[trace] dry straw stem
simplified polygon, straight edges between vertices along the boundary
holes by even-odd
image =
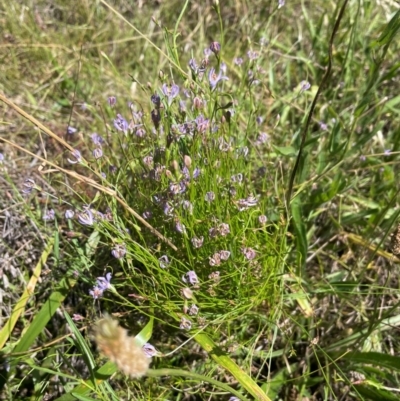
[[[118,325],[118,321],[106,314],[103,319],[97,321],[94,329],[95,333],[95,341],[100,352],[112,362],[116,364],[118,368],[125,374],[133,378],[139,378],[145,375],[149,368],[151,360],[145,353],[134,337],[128,336],[127,330]]]
[[[92,179],[79,174],[73,171],[68,170],[61,167],[35,154],[11,141],[9,141],[2,137],[0,137],[1,140],[19,150],[26,153],[59,171],[74,178],[79,181],[81,181],[92,187],[97,189],[102,192],[113,197],[131,214],[155,235],[177,252],[177,247],[172,242],[153,227],[127,204],[122,198],[118,196],[117,192],[98,183]],[[50,136],[63,146],[71,151],[75,150],[69,144],[46,127],[32,116],[27,113],[16,105],[10,100],[0,93],[0,100],[5,103],[16,111],[22,116],[32,123],[41,130]]]

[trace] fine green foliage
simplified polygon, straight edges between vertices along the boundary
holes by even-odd
[[[1,271],[0,388],[4,400],[249,400],[390,400],[398,398],[400,345],[396,335],[400,322],[398,283],[399,253],[389,246],[391,232],[398,223],[399,94],[398,32],[400,28],[400,12],[395,2],[325,1],[183,2],[59,1],[0,2],[1,43],[0,107],[0,228],[3,234],[0,250]],[[134,343],[153,360],[145,377],[123,375],[124,364],[108,361],[96,348],[93,326],[107,312],[130,332],[126,344]],[[102,347],[104,355],[120,355],[125,333],[111,339],[118,352]],[[400,240],[398,231],[392,243]]]

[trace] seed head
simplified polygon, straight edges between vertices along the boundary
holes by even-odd
[[[127,330],[119,326],[118,321],[113,319],[108,314],[104,318],[96,322],[95,329],[95,340],[99,351],[111,361],[115,363],[120,371],[133,378],[139,378],[146,374],[150,364],[151,360],[139,344],[135,338],[127,335]]]

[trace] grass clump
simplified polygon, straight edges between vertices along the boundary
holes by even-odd
[[[245,2],[208,5],[185,3],[176,15],[177,3],[142,7],[141,19],[125,4],[100,2],[95,6],[84,2],[75,10],[58,3],[45,21],[20,5],[1,7],[7,19],[7,54],[3,68],[9,79],[0,81],[5,120],[15,136],[1,135],[4,196],[1,200],[4,238],[1,250],[4,282],[0,345],[3,367],[0,378],[4,399],[230,399],[276,400],[281,399],[395,399],[398,380],[397,341],[389,329],[398,326],[397,257],[385,249],[386,239],[398,216],[396,175],[398,138],[395,123],[397,97],[390,83],[397,82],[395,58],[399,15],[387,5],[343,1],[334,8],[320,1],[313,10],[303,2],[255,2],[251,9]],[[144,378],[133,380],[131,353],[151,365]],[[25,27],[19,29],[15,15],[28,14]],[[120,44],[134,43],[136,58]],[[18,113],[37,128],[35,132],[18,117]],[[91,339],[97,339],[99,349],[110,361],[99,355]],[[70,38],[66,45],[58,36],[59,30]],[[37,72],[42,65],[47,65],[42,77]],[[94,21],[105,24],[96,30]]]

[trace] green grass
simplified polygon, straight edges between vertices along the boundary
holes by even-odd
[[[262,0],[206,4],[187,2],[89,2],[37,1],[13,4],[0,0],[0,97],[1,102],[0,151],[3,155],[0,200],[1,319],[0,348],[4,369],[0,370],[1,399],[12,400],[151,400],[255,399],[260,400],[393,400],[398,398],[400,361],[397,334],[399,322],[398,258],[391,253],[389,237],[398,221],[398,162],[399,144],[397,36],[400,22],[395,2],[318,2],[291,1],[278,10],[278,2]],[[106,313],[112,314],[142,345],[148,342],[158,349],[146,377],[134,380],[121,374],[114,364],[100,355],[93,340],[93,324]],[[218,55],[211,54],[203,78],[187,66],[192,57],[199,66],[211,41],[218,41],[222,48]],[[106,273],[112,273],[111,286],[95,301],[89,292]],[[226,79],[210,89],[208,73],[226,63]],[[125,134],[113,125],[118,113],[135,126]],[[179,96],[169,99],[161,90],[163,85],[179,85]],[[95,131],[105,140],[100,147],[90,139]],[[82,156],[75,165],[68,162],[76,148]],[[55,210],[55,220],[42,220],[49,209]],[[36,183],[29,195],[26,190],[28,177]],[[151,113],[157,108],[161,120],[154,124]],[[153,94],[160,95],[160,107],[150,100]],[[93,225],[80,223],[93,213]],[[65,219],[65,210],[74,210],[74,218]],[[194,247],[193,238],[203,238],[202,246]],[[197,280],[189,282],[188,271],[195,271]],[[102,149],[102,157],[94,158],[93,149]],[[108,104],[109,96],[116,96],[116,105]],[[255,60],[249,58],[248,51],[257,52]],[[68,125],[78,130],[68,135]],[[234,61],[242,56],[242,66]]]

